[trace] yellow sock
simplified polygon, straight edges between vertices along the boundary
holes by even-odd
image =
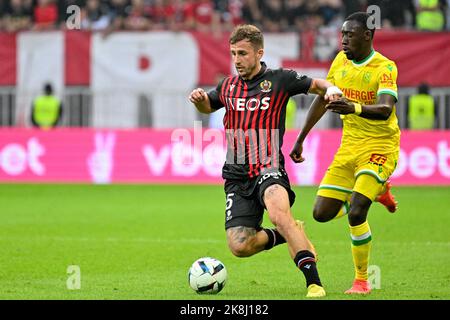
[[[368,280],[368,271],[369,257],[371,246],[371,233],[368,221],[366,221],[360,225],[354,226],[350,226],[350,230],[351,234],[352,244],[351,244],[353,260],[355,268],[355,279],[362,280]]]

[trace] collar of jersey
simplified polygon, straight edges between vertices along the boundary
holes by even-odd
[[[243,81],[254,81],[254,80],[259,78],[266,71],[267,67],[267,66],[265,62],[261,61],[260,64],[261,64],[261,68],[259,72],[251,79],[249,80],[245,80],[243,79],[239,76]]]
[[[375,54],[375,50],[373,49],[372,49],[370,54],[367,57],[360,61],[351,60],[354,66],[361,67],[366,65],[371,61]]]

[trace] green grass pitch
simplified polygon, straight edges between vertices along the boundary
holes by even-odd
[[[222,186],[168,185],[5,185],[0,185],[1,220],[0,245],[0,299],[115,299],[182,300],[203,299],[282,300],[305,299],[306,288],[303,276],[289,257],[286,246],[282,245],[249,258],[235,258],[228,250],[223,226],[225,199]],[[369,217],[373,238],[373,243],[370,264],[379,270],[380,287],[367,297],[349,297],[342,293],[351,286],[353,271],[348,225],[345,218],[323,224],[314,221],[311,214],[316,188],[296,187],[297,200],[293,208],[295,217],[306,221],[306,229],[319,254],[318,268],[329,299],[450,299],[450,187],[397,187],[393,189],[400,204],[399,212],[390,215],[380,204],[373,204]],[[212,256],[222,261],[228,269],[228,281],[223,291],[216,295],[197,295],[187,284],[187,272],[192,262],[202,256]],[[67,289],[68,269],[72,264],[80,267],[81,289],[72,290]],[[266,215],[264,225],[271,226]]]

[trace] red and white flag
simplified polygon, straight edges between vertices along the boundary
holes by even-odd
[[[195,119],[195,110],[191,108],[183,108],[184,104],[179,102],[185,100],[189,93],[198,83],[198,49],[195,39],[188,33],[151,32],[141,33],[126,33],[117,33],[105,38],[98,34],[92,36],[91,55],[91,88],[94,94],[95,113],[94,120],[97,126],[134,127],[138,126],[139,104],[143,98],[150,102],[153,122],[155,127],[192,126]]]

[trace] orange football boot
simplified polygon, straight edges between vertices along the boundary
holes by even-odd
[[[371,292],[371,288],[369,282],[366,280],[361,280],[355,279],[352,286],[349,290],[345,291],[345,294],[361,294],[363,295],[368,294]]]
[[[376,201],[382,204],[387,208],[389,212],[393,213],[397,210],[398,206],[398,202],[396,201],[394,196],[391,192],[391,185],[390,181],[386,181],[386,189],[384,193],[376,197]]]

